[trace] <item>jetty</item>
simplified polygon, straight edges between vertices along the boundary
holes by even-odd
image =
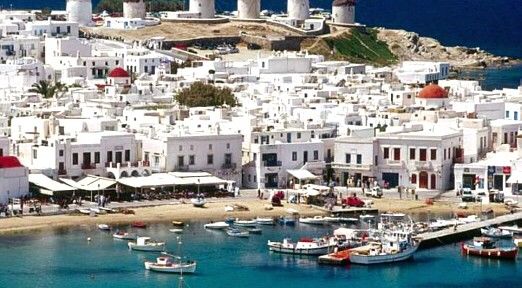
[[[420,234],[417,236],[422,239],[420,246],[421,249],[433,247],[448,244],[455,243],[455,242],[471,238],[471,237],[480,235],[480,229],[492,226],[497,226],[503,224],[521,222],[522,220],[522,212],[516,212],[518,213],[508,214],[485,220],[456,226],[437,231]]]

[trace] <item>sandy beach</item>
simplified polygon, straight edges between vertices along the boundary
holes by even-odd
[[[266,201],[261,201],[257,199],[228,199],[224,201],[207,203],[206,208],[196,208],[189,204],[179,204],[140,208],[133,208],[135,215],[109,214],[92,217],[85,215],[26,216],[0,219],[0,234],[13,233],[19,233],[34,230],[41,230],[65,227],[71,227],[83,225],[94,225],[102,223],[111,224],[127,224],[137,220],[152,223],[169,222],[174,220],[185,221],[193,220],[208,221],[212,220],[219,221],[229,217],[236,217],[242,219],[251,219],[257,217],[275,217],[288,214],[287,209],[291,208],[297,210],[300,216],[324,215],[325,212],[304,204],[299,205],[284,203],[284,207],[276,207],[272,210],[265,210]],[[415,214],[422,213],[427,213],[443,215],[452,215],[458,212],[466,214],[477,214],[488,209],[492,210],[496,216],[509,213],[504,205],[498,204],[484,205],[481,209],[480,204],[470,204],[468,209],[458,209],[458,203],[444,202],[436,202],[432,205],[428,205],[421,201],[385,199],[374,199],[374,204],[372,208],[376,208],[382,212],[399,212]],[[233,212],[225,212],[225,206],[237,203],[249,208],[249,211]]]

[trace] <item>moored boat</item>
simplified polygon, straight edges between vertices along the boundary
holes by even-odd
[[[517,246],[518,248],[522,248],[522,238],[520,237],[515,237],[513,240],[513,241],[516,247]]]
[[[174,233],[179,233],[177,234],[182,233],[183,233],[183,229],[182,229],[172,228],[174,229],[169,229],[169,232]]]
[[[462,243],[461,250],[463,255],[469,255],[483,257],[487,258],[502,259],[508,259],[512,260],[516,259],[518,252],[518,247],[497,247],[495,243],[491,238],[487,237],[475,237],[472,243]]]
[[[255,219],[256,223],[260,225],[274,225],[275,223],[273,218],[261,218],[259,217]]]
[[[129,249],[139,251],[156,252],[163,251],[165,248],[165,242],[158,242],[154,241],[149,237],[137,237],[136,242],[129,242],[128,245]]]
[[[262,234],[262,229],[258,228],[248,228],[247,230],[249,234]]]
[[[256,220],[242,220],[236,219],[236,222],[235,220],[233,226],[248,227],[256,227],[257,225],[257,224]]]
[[[197,197],[199,198],[193,198],[191,199],[191,203],[192,203],[194,207],[203,208],[206,203],[206,199],[201,197]]]
[[[194,273],[196,269],[196,265],[197,265],[195,261],[191,261],[181,262],[183,261],[175,262],[173,257],[167,256],[159,256],[155,262],[151,261],[144,261],[145,269],[158,272],[169,273]]]
[[[144,229],[148,226],[142,221],[135,221],[131,223],[131,227],[143,229]]]
[[[278,221],[279,224],[282,225],[294,226],[296,221],[294,217],[283,217],[283,216],[279,218]]]
[[[232,237],[244,238],[248,238],[249,236],[249,232],[247,231],[242,231],[238,229],[234,228],[229,228],[231,229],[227,229],[226,234]]]
[[[136,240],[136,236],[124,231],[117,231],[117,232],[113,234],[113,238],[121,240]]]
[[[180,227],[184,226],[184,222],[180,221],[177,221],[175,220],[171,222],[173,225],[174,226]]]
[[[334,238],[325,237],[327,238],[314,239],[306,238],[301,239],[297,242],[292,242],[288,239],[285,239],[281,242],[268,241],[268,246],[270,251],[281,253],[289,254],[304,255],[320,255],[327,254],[335,248],[337,244]]]
[[[482,235],[493,238],[511,238],[513,235],[513,233],[509,231],[500,229],[498,228],[488,227],[490,228],[482,228],[481,231]]]
[[[106,231],[110,231],[111,229],[109,225],[105,224],[98,224],[97,226],[99,230]]]
[[[230,227],[230,225],[228,223],[224,222],[217,222],[213,223],[209,223],[204,225],[204,228],[207,229],[211,229],[220,230],[225,229]]]
[[[299,221],[301,223],[315,225],[322,225],[328,222],[324,217],[320,216],[313,216],[315,217],[310,217],[300,218]]]
[[[317,261],[321,264],[340,265],[347,263],[349,260],[351,251],[349,250],[340,250],[342,251],[338,251],[328,254],[319,256]]]
[[[515,225],[511,226],[501,226],[498,228],[505,231],[512,232],[514,234],[522,234],[522,228],[518,227],[518,225]]]

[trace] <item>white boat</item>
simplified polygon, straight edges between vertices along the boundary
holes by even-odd
[[[203,206],[207,203],[206,202],[205,198],[200,197],[198,198],[193,198],[191,199],[191,203],[192,203],[194,207],[198,207],[200,208],[205,207]]]
[[[359,218],[361,221],[367,221],[372,220],[376,217],[374,215],[370,215],[366,214],[364,215],[360,215]]]
[[[256,227],[257,225],[257,221],[255,220],[242,220],[236,219],[233,224],[234,226],[247,227]]]
[[[211,229],[220,230],[225,229],[230,227],[230,225],[228,223],[224,222],[217,222],[213,223],[209,223],[204,225],[204,228],[207,229]]]
[[[477,222],[481,221],[480,220],[480,218],[478,216],[474,215],[469,215],[469,216],[461,218],[458,218],[458,224],[467,224]]]
[[[257,224],[262,225],[275,225],[275,222],[273,218],[263,218],[257,217],[259,218],[255,218],[257,219],[255,220]]]
[[[169,232],[174,233],[183,233],[183,229],[172,228],[174,229],[169,229]]]
[[[110,231],[110,229],[111,229],[109,225],[105,224],[98,224],[97,226],[99,230],[106,231]]]
[[[340,222],[347,223],[355,223],[359,222],[359,219],[358,218],[344,217],[340,217],[339,220]]]
[[[428,228],[432,230],[440,230],[448,227],[452,227],[459,224],[459,221],[456,219],[445,220],[441,219],[438,219],[434,221],[429,223]]]
[[[514,234],[522,234],[522,228],[521,228],[516,225],[512,225],[514,226],[500,226],[499,229],[511,232]]]
[[[242,238],[246,238],[250,236],[248,235],[251,234],[247,231],[242,231],[238,229],[233,228],[226,230],[227,235],[234,237]]]
[[[158,242],[154,241],[149,237],[137,237],[136,242],[129,242],[128,245],[129,249],[138,251],[142,251],[155,252],[164,251],[165,247],[165,242]]]
[[[91,211],[90,209],[77,209],[80,213],[88,215],[92,212]]]
[[[310,217],[300,218],[299,221],[300,223],[316,225],[322,225],[328,222],[321,216],[316,216],[314,217]]]
[[[305,255],[323,255],[329,253],[336,247],[337,243],[334,238],[329,238],[311,239],[305,238],[300,240],[297,242],[292,242],[288,239],[284,239],[283,242],[274,242],[269,240],[268,243],[269,250],[275,252],[288,254]]]
[[[168,256],[162,256],[157,258],[155,262],[149,261],[144,262],[145,269],[158,272],[171,273],[195,273],[197,263],[193,261],[181,262],[176,263],[172,257]]]
[[[124,231],[117,231],[117,232],[113,234],[113,238],[121,240],[136,240],[136,236]]]
[[[341,219],[340,217],[327,216],[323,218],[325,222],[330,223],[338,223],[342,220]]]
[[[419,243],[413,240],[411,232],[404,230],[396,230],[394,231],[385,231],[381,242],[373,242],[365,246],[351,249],[349,260],[352,263],[367,265],[385,263],[404,261],[410,259],[418,249]]]
[[[482,235],[493,238],[510,238],[513,236],[513,232],[497,228],[490,227],[488,228],[480,228]]]

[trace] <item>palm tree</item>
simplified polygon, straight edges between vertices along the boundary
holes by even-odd
[[[34,83],[29,91],[30,92],[36,93],[42,95],[44,99],[45,98],[53,98],[56,93],[56,86],[53,86],[50,82],[43,80],[42,80],[37,83]]]
[[[67,85],[60,82],[56,82],[54,86],[55,90],[55,92],[60,93],[60,96],[63,96],[64,93],[68,91],[68,87]]]

